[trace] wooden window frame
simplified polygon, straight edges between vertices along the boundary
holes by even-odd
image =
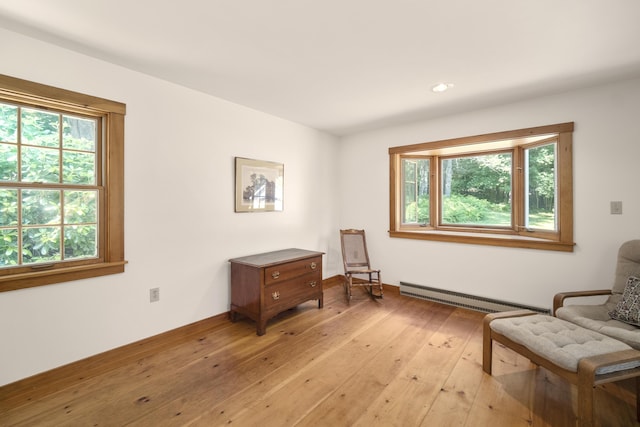
[[[572,144],[573,122],[437,141],[389,148],[390,170],[390,237],[485,245],[572,252],[575,245],[573,238],[573,173]],[[440,223],[440,167],[436,164],[442,158],[484,154],[503,151],[507,144],[513,153],[512,187],[513,191],[512,216],[512,227],[506,228],[495,227],[451,226]],[[524,179],[521,172],[523,166],[525,149],[548,143],[550,137],[557,141],[556,161],[557,172],[557,190],[556,211],[557,231],[528,230],[520,223],[524,217]],[[402,158],[430,158],[430,224],[402,224],[403,201],[402,197]]]
[[[124,119],[126,112],[126,104],[28,81],[0,74],[0,100],[29,104],[37,108],[49,108],[72,113],[87,114],[98,117],[102,131],[101,162],[97,170],[102,172],[102,202],[99,215],[99,256],[95,259],[72,262],[59,261],[44,265],[8,267],[0,270],[0,292],[39,286],[120,273],[124,272],[126,262],[124,254]]]

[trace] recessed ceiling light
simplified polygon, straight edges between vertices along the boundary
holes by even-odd
[[[452,83],[446,83],[442,82],[435,85],[431,88],[432,91],[436,93],[440,93],[445,91],[454,86]]]

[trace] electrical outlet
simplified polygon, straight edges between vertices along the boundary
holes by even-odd
[[[150,291],[150,301],[151,303],[156,302],[158,302],[160,298],[160,292],[159,288],[151,288]]]
[[[621,215],[622,213],[622,201],[611,201],[610,204],[610,213],[613,214]]]

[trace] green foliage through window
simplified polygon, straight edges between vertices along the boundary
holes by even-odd
[[[527,227],[554,230],[556,226],[555,214],[557,197],[556,192],[557,187],[556,182],[556,144],[547,144],[525,150],[525,178],[526,182],[525,185],[528,190],[528,198],[525,199],[525,219]]]
[[[513,227],[512,203],[513,183],[513,158],[515,151],[486,153],[456,157],[408,157],[402,159],[402,224],[430,225],[430,162],[432,158],[440,160],[440,224],[455,226],[472,226],[506,228]],[[523,174],[527,196],[525,200],[525,229],[557,230],[556,208],[557,190],[556,165],[556,142],[523,148],[524,161]]]
[[[511,154],[499,153],[447,159],[442,160],[443,181],[442,186],[442,224],[492,225],[502,227],[511,226],[511,182],[512,158]]]
[[[98,158],[97,119],[78,117],[63,113],[4,103],[0,103],[0,267],[15,266],[72,259],[93,258],[98,255],[98,195],[97,168]]]
[[[417,159],[404,159],[403,162],[404,201],[403,206],[403,217],[405,223],[429,223],[429,188],[430,164],[429,160]]]

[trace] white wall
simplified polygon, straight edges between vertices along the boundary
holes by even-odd
[[[403,281],[549,308],[556,291],[568,290],[609,288],[612,282],[617,249],[623,241],[640,237],[640,179],[638,174],[640,157],[640,80],[636,79],[472,112],[363,133],[344,138],[339,149],[341,179],[340,226],[366,228],[371,261],[381,269],[384,283],[397,284]],[[573,253],[494,247],[392,238],[388,237],[389,221],[389,147],[566,122],[575,121],[574,144],[574,226],[576,247]],[[609,215],[609,201],[623,200],[623,215]]]
[[[336,165],[337,139],[326,134],[259,112],[0,29],[0,73],[126,103],[127,107],[125,142],[125,198],[126,272],[119,275],[0,293],[0,385],[4,384],[229,310],[229,258],[290,247],[330,252],[329,245],[337,229]],[[282,162],[285,166],[285,211],[276,213],[234,213],[234,156]],[[338,273],[339,260],[326,255],[324,277]],[[151,287],[160,287],[160,301],[152,304],[148,301]]]

